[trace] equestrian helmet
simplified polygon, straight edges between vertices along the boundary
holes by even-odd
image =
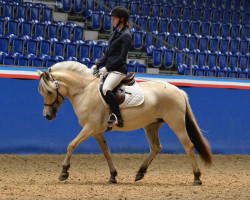
[[[120,6],[115,6],[117,7],[113,8],[113,10],[112,10],[110,15],[113,16],[117,16],[121,19],[123,17],[124,17],[124,21],[127,22],[129,18],[129,14],[128,10],[124,7]]]

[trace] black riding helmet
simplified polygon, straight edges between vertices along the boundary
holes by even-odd
[[[121,22],[121,18],[124,17],[124,25],[126,26],[127,23],[129,18],[129,14],[128,10],[124,7],[120,6],[116,6],[116,7],[112,9],[114,10],[112,10],[110,15],[112,16],[116,16],[119,17],[120,20],[119,21],[116,27],[118,27],[119,26]]]

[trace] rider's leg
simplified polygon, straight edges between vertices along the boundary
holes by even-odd
[[[112,92],[112,91],[121,81],[125,76],[125,75],[118,72],[111,72],[107,77],[103,85],[103,93],[105,96],[105,100],[108,104],[110,108],[111,112],[115,114],[117,118],[118,122],[118,127],[123,127],[123,121],[120,112],[119,106],[113,93]]]

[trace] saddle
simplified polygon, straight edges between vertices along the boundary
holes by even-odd
[[[113,92],[117,101],[119,105],[123,103],[125,100],[125,96],[126,92],[121,87],[122,85],[131,86],[135,84],[135,78],[134,80],[135,73],[131,73],[129,74],[125,77],[124,77],[120,83],[121,84],[118,84],[116,88],[114,88],[112,92]],[[102,90],[103,84],[106,78],[107,77],[104,77],[101,83],[100,82],[100,86],[99,89],[102,96],[104,99],[104,95]]]

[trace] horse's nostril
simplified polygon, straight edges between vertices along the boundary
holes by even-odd
[[[43,117],[47,118],[45,119],[51,120],[52,118],[52,116],[51,115],[47,115]]]

